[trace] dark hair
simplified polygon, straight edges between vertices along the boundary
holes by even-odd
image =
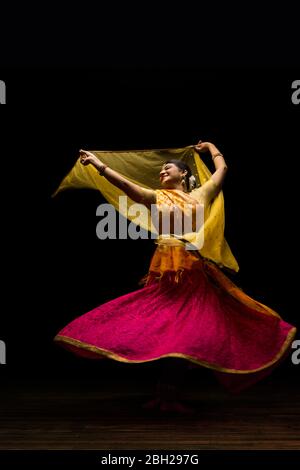
[[[185,178],[185,182],[187,190],[187,191],[191,191],[193,188],[194,187],[190,187],[190,179],[188,179],[192,176],[192,172],[189,166],[184,162],[180,160],[174,159],[170,159],[172,160],[168,160],[163,164],[165,165],[169,163],[175,164],[180,170],[187,171],[187,173],[184,178]]]

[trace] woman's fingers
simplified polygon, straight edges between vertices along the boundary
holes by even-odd
[[[86,160],[87,156],[83,154],[81,154],[79,158],[81,163],[83,163],[84,164]]]
[[[82,164],[86,164],[86,160],[88,156],[87,152],[82,149],[80,149],[79,152],[80,156],[79,154],[80,161]]]

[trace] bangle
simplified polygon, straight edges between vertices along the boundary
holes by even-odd
[[[107,167],[106,163],[105,165],[104,163],[99,170],[98,172],[102,177],[104,172],[104,171]]]
[[[212,159],[213,161],[216,157],[221,156],[223,157],[223,154],[219,152],[217,153],[216,154],[212,156]]]

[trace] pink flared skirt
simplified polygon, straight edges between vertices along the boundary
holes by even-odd
[[[182,252],[182,248],[168,247],[158,247],[153,257],[144,285],[136,290],[104,303],[74,320],[58,332],[54,339],[57,343],[79,356],[94,359],[106,358],[128,363],[139,363],[158,360],[167,357],[183,358],[193,364],[213,370],[220,382],[233,393],[241,391],[267,375],[290,353],[292,341],[296,333],[296,328],[286,322],[273,310],[250,297],[238,287],[211,261]],[[164,255],[169,260],[178,257],[178,249],[184,257],[181,268],[160,270]]]

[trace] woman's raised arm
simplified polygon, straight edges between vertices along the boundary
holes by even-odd
[[[134,201],[143,204],[149,208],[151,207],[151,204],[156,204],[156,195],[155,191],[150,189],[144,188],[130,181],[126,178],[110,168],[103,163],[92,153],[84,150],[80,150],[80,161],[84,166],[91,164],[99,171],[101,171],[101,175],[105,177],[107,180],[120,189]]]
[[[204,142],[200,141],[194,148],[199,152],[204,152],[209,151],[213,160],[214,165],[217,170],[212,174],[211,178],[216,186],[216,190],[219,191],[221,190],[228,168],[224,158],[222,154],[215,145],[209,142]]]

